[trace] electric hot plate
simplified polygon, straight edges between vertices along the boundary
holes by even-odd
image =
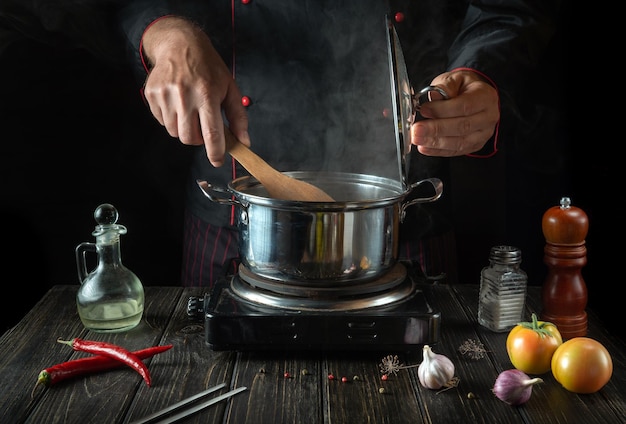
[[[238,274],[218,280],[211,290],[203,296],[188,298],[188,317],[204,320],[206,343],[213,350],[324,350],[351,351],[355,350],[408,351],[419,349],[425,344],[434,345],[439,339],[441,314],[432,307],[419,287],[419,277],[402,263],[397,263],[393,269],[378,279],[355,286],[339,287],[323,284],[300,286],[265,279],[254,274],[241,265]]]

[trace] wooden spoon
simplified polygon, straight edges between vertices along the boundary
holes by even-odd
[[[272,198],[295,201],[324,202],[334,202],[334,199],[318,187],[303,181],[288,176],[276,170],[237,139],[227,126],[224,126],[224,130],[226,142],[226,151],[233,157],[255,178],[263,185]]]

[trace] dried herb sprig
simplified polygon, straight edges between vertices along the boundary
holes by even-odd
[[[485,357],[487,352],[484,346],[480,341],[472,339],[467,339],[460,345],[458,349],[460,354],[465,357],[469,357],[470,359],[477,360],[481,359]]]
[[[396,376],[399,370],[411,368],[420,366],[419,364],[409,365],[405,365],[399,361],[398,355],[388,355],[382,359],[379,365],[382,374],[388,375],[392,373]]]
[[[440,390],[435,393],[438,394],[445,391],[458,386],[460,382],[460,378],[456,376],[450,380],[446,383],[444,385]]]

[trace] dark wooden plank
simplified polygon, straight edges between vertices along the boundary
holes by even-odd
[[[599,330],[592,314],[589,324],[588,336],[603,342],[611,354],[614,362],[614,371],[611,381],[597,393],[581,395],[569,392],[560,386],[550,372],[539,376],[544,380],[543,384],[534,386],[532,398],[527,403],[520,407],[516,408],[528,422],[539,423],[553,423],[580,422],[583,416],[585,423],[625,422],[623,391],[625,386],[624,347],[613,344]],[[503,370],[513,368],[506,352],[506,338],[508,333],[494,333],[477,325],[479,337],[489,351],[489,356],[499,372]],[[472,285],[460,285],[454,287],[469,318],[474,319],[477,313],[478,286]],[[531,312],[539,313],[541,309],[540,287],[529,287],[526,305],[525,319],[530,319]],[[498,408],[509,407],[505,404],[501,403]]]
[[[428,412],[430,420],[434,423],[468,422],[485,423],[507,423],[520,422],[519,412],[498,400],[491,392],[497,373],[496,367],[489,357],[479,360],[474,360],[461,355],[458,350],[462,343],[469,339],[478,340],[474,317],[468,317],[462,304],[457,298],[451,286],[434,284],[425,290],[430,303],[436,309],[440,309],[442,317],[440,342],[431,348],[436,352],[447,356],[454,362],[459,383],[457,387],[440,393],[419,386],[420,395]],[[409,370],[417,382],[417,369]],[[414,362],[422,362],[420,357]],[[468,397],[469,393],[473,393],[473,397]]]
[[[186,313],[189,296],[202,294],[193,289],[176,289],[172,288],[160,295],[171,300],[167,310],[159,309],[159,315],[170,320],[166,327],[162,325],[163,333],[161,344],[172,344],[173,348],[154,358],[152,364],[153,378],[160,383],[150,388],[144,385],[140,386],[129,410],[125,422],[136,420],[151,414],[223,382],[227,383],[225,388],[208,396],[205,400],[227,392],[231,381],[236,354],[232,352],[213,352],[206,346],[203,325],[189,320]],[[185,423],[221,422],[228,403],[223,401],[185,418]],[[235,396],[247,396],[246,391]]]
[[[129,368],[122,368],[109,372],[101,373],[65,382],[47,389],[26,421],[34,423],[50,422],[83,423],[121,422],[137,390],[146,385],[139,374]],[[48,316],[65,323],[66,328],[59,328],[55,333],[54,341],[59,337],[67,340],[80,336],[90,340],[100,340],[117,344],[132,351],[159,344],[173,308],[172,294],[183,289],[159,288],[146,288],[146,302],[144,316],[141,323],[133,329],[122,333],[104,333],[83,332],[78,315],[75,311],[75,295],[77,287],[71,286],[71,290],[63,292],[64,298],[71,298],[67,300],[56,300],[52,303],[58,306],[68,304],[72,307],[63,310],[63,314],[50,312]],[[39,345],[38,354],[44,354],[51,349],[57,352],[60,346],[64,351],[71,350],[68,346],[57,343],[48,343]],[[154,375],[151,390],[167,383],[158,376],[156,364],[152,364],[152,359],[145,360]]]
[[[610,334],[604,326],[596,313],[587,307],[588,319],[588,331],[587,336],[597,340],[605,346],[611,355],[614,369],[611,379],[604,388],[597,393],[592,395],[577,395],[587,403],[592,402],[591,407],[593,409],[597,408],[599,404],[606,402],[606,407],[613,410],[615,414],[618,418],[616,422],[626,423],[626,399],[624,395],[626,392],[626,343],[623,339]],[[527,299],[528,318],[531,312],[539,313],[542,309],[541,298],[541,287],[531,287]]]
[[[201,295],[196,290],[173,287],[146,287],[146,313],[139,327],[126,333],[100,334],[84,331],[75,309],[75,294],[78,286],[57,286],[50,290],[20,323],[0,337],[0,379],[11,382],[0,387],[0,422],[32,423],[49,422],[85,423],[94,422],[131,422],[222,382],[231,387],[247,386],[248,390],[185,419],[184,423],[256,423],[297,422],[352,423],[356,422],[401,423],[497,422],[502,423],[588,423],[625,422],[626,348],[623,340],[613,337],[602,326],[593,312],[589,311],[589,336],[603,343],[612,355],[615,370],[609,384],[593,395],[579,395],[565,391],[550,374],[543,375],[545,383],[534,387],[531,401],[520,407],[511,407],[495,398],[491,390],[498,372],[512,367],[505,349],[506,333],[494,333],[476,324],[478,285],[431,285],[423,287],[430,304],[442,312],[441,338],[432,350],[447,355],[455,364],[459,385],[443,392],[422,388],[417,377],[417,365],[422,361],[420,352],[214,352],[206,344],[203,323],[190,322],[185,312],[189,295]],[[137,373],[124,368],[64,382],[55,387],[37,390],[32,401],[30,395],[40,370],[56,363],[85,355],[56,342],[57,338],[70,339],[74,337],[111,341],[133,350],[156,344],[174,344],[172,349],[147,361],[153,378],[153,386],[149,389]],[[403,365],[413,365],[382,381],[379,363],[388,354],[397,354]],[[475,360],[461,355],[457,349],[468,338],[482,342],[488,351],[485,358]],[[541,308],[539,287],[530,287],[526,308],[527,316]],[[330,372],[336,380],[327,379]],[[349,382],[340,382],[345,375]]]
[[[234,380],[239,385],[248,386],[248,391],[246,397],[238,397],[232,400],[232,409],[228,417],[228,423],[272,424],[277,423],[322,423],[320,375],[320,355],[315,352],[279,352],[245,352],[239,353]],[[285,378],[285,373],[289,373],[289,377]]]
[[[77,315],[75,300],[77,286],[58,286],[51,289],[17,325],[4,333],[0,340],[0,379],[3,383],[0,389],[0,417],[4,417],[13,422],[23,422],[36,404],[47,395],[46,390],[42,389],[37,391],[31,400],[31,395],[40,371],[49,366],[80,356],[66,346],[56,342],[59,337],[83,337],[86,333]],[[48,416],[45,421],[51,421]]]
[[[324,363],[323,377],[326,374],[326,380],[322,380],[324,391],[324,406],[326,418],[325,423],[420,423],[424,421],[419,399],[415,394],[414,386],[409,374],[404,370],[388,376],[387,380],[382,381],[382,374],[379,366],[383,357],[397,355],[402,358],[404,352],[382,352],[376,352],[343,354],[335,353],[328,353]],[[335,376],[336,380],[328,380],[327,376],[330,372]],[[344,376],[349,380],[345,384],[340,380]],[[354,376],[358,376],[358,380],[354,381]],[[385,391],[380,394],[381,387]]]

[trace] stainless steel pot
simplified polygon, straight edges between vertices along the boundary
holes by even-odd
[[[379,278],[397,262],[399,226],[404,219],[407,207],[414,204],[435,201],[442,195],[442,182],[436,178],[420,180],[403,191],[401,183],[386,178],[362,174],[305,172],[299,171],[285,174],[318,186],[332,196],[335,202],[303,202],[272,199],[258,180],[248,176],[235,179],[225,188],[211,186],[208,182],[199,180],[198,184],[208,198],[212,201],[227,205],[236,205],[238,212],[239,247],[242,263],[247,269],[258,276],[291,284],[316,287],[357,284]],[[426,197],[411,196],[422,184],[431,184],[434,193]]]

